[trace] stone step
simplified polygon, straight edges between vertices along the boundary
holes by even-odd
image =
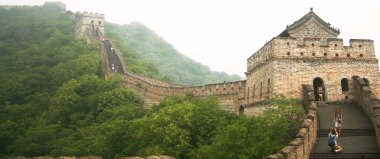
[[[122,69],[122,63],[120,62],[118,57],[115,52],[111,51],[111,48],[112,46],[115,51],[115,47],[111,45],[112,44],[108,41],[110,40],[105,40],[103,43],[104,46],[106,50],[108,61],[109,65],[114,64],[115,70],[115,72],[117,72],[121,74],[125,74],[124,73]],[[112,66],[107,66],[110,67]]]
[[[374,136],[376,135],[374,130],[373,128],[369,128],[367,129],[342,129],[342,132],[340,137],[355,136]],[[330,131],[330,129],[320,129],[318,132],[318,137],[327,137]]]
[[[324,101],[316,101],[318,107],[326,107],[330,105]]]
[[[313,153],[310,155],[310,159],[380,159],[380,153],[344,153],[344,152],[340,154],[328,153]]]

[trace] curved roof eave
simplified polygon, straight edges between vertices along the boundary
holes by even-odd
[[[314,13],[312,8],[311,8],[309,13],[308,13],[298,20],[293,23],[293,24],[287,26],[285,30],[278,35],[279,37],[283,37],[287,35],[289,31],[294,30],[306,23],[308,20],[314,17],[318,22],[331,32],[336,34],[338,35],[340,34],[340,30],[335,28],[331,27],[329,23],[327,23]]]

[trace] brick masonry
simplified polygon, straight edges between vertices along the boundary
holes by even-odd
[[[313,85],[314,89],[321,83],[325,89],[324,100],[329,102],[338,101],[352,100],[353,96],[353,85],[352,76],[359,76],[367,79],[372,86],[374,94],[378,96],[380,92],[379,88],[380,80],[378,61],[375,56],[373,41],[366,39],[351,39],[348,46],[343,46],[343,40],[338,38],[339,30],[330,27],[330,24],[324,22],[312,11],[290,26],[282,33],[268,42],[247,60],[247,77],[245,99],[245,104],[250,105],[256,102],[261,102],[273,97],[276,94],[283,94],[288,97],[297,98],[302,98],[302,91],[301,84]],[[348,90],[342,90],[342,79],[347,81]]]

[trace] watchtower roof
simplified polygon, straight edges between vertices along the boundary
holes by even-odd
[[[291,36],[291,34],[297,30],[297,29],[305,27],[309,21],[314,20],[317,25],[321,27],[324,30],[333,36],[337,37],[340,33],[340,30],[331,26],[331,24],[326,22],[320,18],[317,14],[314,13],[313,8],[310,8],[310,12],[309,12],[301,18],[290,25],[288,25],[284,31],[277,36],[280,37],[287,37]]]

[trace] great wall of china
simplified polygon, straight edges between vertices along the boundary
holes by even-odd
[[[124,59],[121,53],[115,44],[108,38],[103,39],[99,37],[104,37],[104,15],[100,14],[86,12],[77,16],[78,23],[77,28],[77,34],[79,38],[85,39],[89,42],[97,42],[101,44],[101,53],[105,60],[103,61],[107,76],[110,76],[116,72],[121,75],[124,84],[129,87],[137,91],[144,99],[144,106],[147,108],[151,107],[153,104],[158,103],[167,96],[172,95],[184,96],[190,93],[195,97],[210,96],[217,96],[223,109],[233,112],[238,112],[239,106],[244,104],[245,81],[241,81],[220,83],[201,86],[189,86],[174,84],[146,77],[127,71]],[[116,69],[116,71],[110,70],[112,64]]]
[[[265,101],[274,97],[275,94],[284,94],[288,97],[302,98],[305,109],[305,118],[297,136],[291,143],[275,154],[264,157],[270,159],[337,158],[380,158],[379,144],[380,140],[380,104],[378,97],[380,90],[380,74],[372,40],[364,39],[356,39],[350,40],[350,46],[343,46],[342,39],[337,38],[340,31],[332,27],[317,16],[312,9],[306,15],[286,28],[279,36],[275,37],[258,51],[247,59],[247,80],[232,82],[212,84],[201,86],[185,86],[161,81],[128,72],[122,55],[115,44],[109,39],[104,39],[104,17],[97,14],[85,13],[78,16],[78,23],[87,25],[77,25],[86,27],[78,27],[78,36],[90,42],[100,43],[106,76],[110,77],[116,73],[121,75],[124,85],[133,89],[145,99],[144,107],[148,108],[159,102],[168,95],[176,95],[183,96],[189,93],[196,97],[215,96],[219,98],[222,108],[237,114],[242,107],[246,115],[259,114],[265,107]],[[345,115],[346,121],[343,130],[346,134],[339,139],[345,147],[345,153],[335,156],[330,152],[326,145],[326,132],[331,126],[331,109],[340,108]],[[324,92],[322,101],[317,101],[316,87],[322,85]],[[110,70],[111,64],[116,69]],[[86,21],[82,17],[87,17]]]

